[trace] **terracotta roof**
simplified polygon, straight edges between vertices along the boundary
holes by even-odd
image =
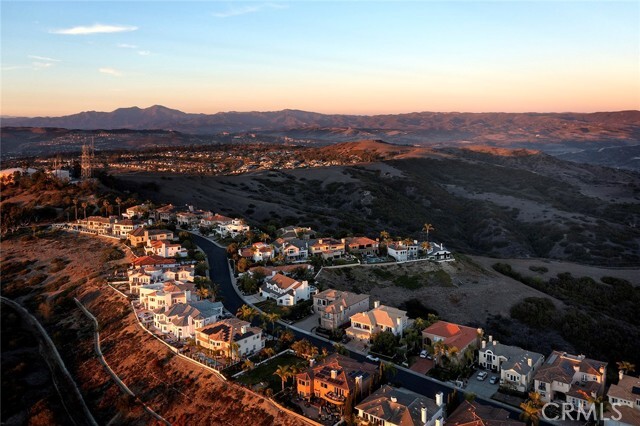
[[[351,316],[351,320],[360,323],[368,324],[374,327],[377,325],[382,325],[388,327],[396,327],[396,318],[406,316],[406,312],[390,306],[382,305],[367,312],[361,312]]]
[[[263,331],[257,327],[251,327],[250,323],[236,318],[231,318],[219,321],[197,330],[202,333],[208,335],[208,340],[225,342],[238,341],[255,334],[259,334]],[[241,330],[243,326],[247,326],[246,333],[242,334]]]
[[[365,362],[362,363],[337,353],[333,353],[326,358],[319,364],[309,368],[296,376],[298,378],[324,381],[330,383],[334,386],[347,390],[354,389],[355,385],[355,377],[362,376],[364,380],[376,374],[378,366]],[[331,370],[336,370],[337,374],[335,379],[331,379]]]
[[[129,232],[129,235],[136,237],[141,237],[145,235],[145,233],[146,229],[143,227],[139,227]]]
[[[428,334],[442,338],[444,343],[445,344],[451,347],[455,347],[461,350],[465,348],[477,339],[478,334],[477,329],[443,321],[438,321],[422,331],[423,335]]]
[[[640,425],[640,410],[635,408],[624,405],[619,405],[614,408],[620,412],[621,418],[617,421],[622,422],[618,424],[636,425]],[[616,414],[612,409],[610,415],[612,416]]]
[[[268,278],[268,279],[271,283],[275,284],[280,288],[284,290],[288,289],[295,285],[296,283],[300,284],[299,282],[293,279],[282,274],[277,274],[272,277]]]
[[[132,263],[133,266],[158,265],[175,265],[175,260],[168,258],[164,258],[160,256],[154,255],[146,256],[139,257],[133,260]]]
[[[346,243],[350,246],[355,245],[353,246],[365,245],[363,246],[370,245],[375,246],[379,244],[378,242],[367,237],[351,237],[353,238],[348,238],[346,239]]]
[[[476,402],[463,401],[459,407],[452,413],[448,417],[446,421],[447,426],[525,426],[525,423],[509,418],[509,412],[501,408],[482,405]]]
[[[573,355],[558,351],[553,351],[546,361],[538,370],[535,375],[535,379],[543,382],[550,383],[554,381],[559,381],[565,383],[571,383],[576,372],[580,372],[597,376],[602,376],[599,370],[602,368],[606,369],[607,363],[586,358],[584,355]]]
[[[635,400],[640,400],[640,378],[626,375],[624,375],[622,379],[616,384],[612,384],[609,389],[607,393],[608,396],[629,401],[635,404]],[[633,393],[635,389],[636,393]]]

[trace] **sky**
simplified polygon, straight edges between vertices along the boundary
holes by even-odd
[[[497,1],[485,2],[463,1],[305,1],[277,2],[211,1],[183,2],[159,1],[91,1],[71,2],[2,0],[1,5],[1,47],[0,114],[14,116],[57,116],[86,111],[111,111],[120,107],[161,105],[193,113],[214,113],[222,111],[272,111],[288,108],[326,113],[375,114],[423,111],[508,112],[586,112],[640,109],[640,1]]]

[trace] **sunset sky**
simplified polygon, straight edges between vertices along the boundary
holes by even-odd
[[[1,114],[14,116],[63,115],[89,110],[110,111],[119,107],[161,105],[189,112],[204,112],[297,109],[328,113],[376,114],[421,111],[517,112],[532,111],[568,111],[583,112],[640,109],[640,1],[610,2],[495,1],[491,2],[376,1],[212,2],[120,2],[45,2],[1,1]]]

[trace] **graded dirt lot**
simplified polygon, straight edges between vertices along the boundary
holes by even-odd
[[[94,355],[93,325],[73,302],[73,297],[77,297],[98,319],[102,341],[102,350],[106,360],[122,380],[143,402],[174,425],[199,424],[222,425],[270,425],[275,424],[296,425],[302,422],[286,414],[266,399],[232,383],[225,382],[213,373],[175,355],[165,346],[139,327],[126,300],[107,285],[104,278],[111,265],[104,263],[102,257],[115,244],[106,240],[74,234],[56,233],[5,239],[2,244],[2,289],[3,295],[19,302],[37,316],[51,336],[98,423],[133,424],[140,425],[155,424],[155,420],[142,409],[140,403],[125,395],[115,384]]]
[[[449,321],[483,327],[489,316],[501,315],[508,317],[511,306],[526,297],[549,297],[543,293],[479,265],[469,258],[462,257],[460,261],[440,263],[424,261],[385,266],[360,266],[348,268],[323,269],[317,281],[329,287],[371,294],[371,301],[380,300],[383,304],[398,306],[410,299],[418,299],[428,308],[436,311],[440,317]],[[553,299],[558,309],[563,306],[562,302]]]

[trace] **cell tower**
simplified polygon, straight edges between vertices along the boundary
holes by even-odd
[[[94,143],[92,137],[91,145],[83,144],[82,148],[81,165],[81,177],[83,180],[92,178],[92,173],[94,154]]]

